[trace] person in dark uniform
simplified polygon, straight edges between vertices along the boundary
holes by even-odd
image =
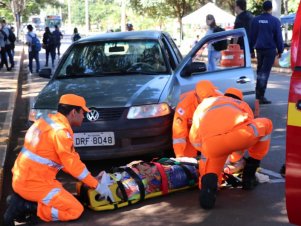
[[[246,1],[244,0],[236,0],[235,11],[237,15],[234,24],[234,29],[241,28],[245,28],[246,32],[249,38],[249,32],[252,20],[254,17],[250,12],[246,10]],[[244,41],[243,37],[239,37],[237,41],[237,44],[239,44],[241,49],[245,49],[244,46]]]
[[[256,97],[259,101],[260,104],[270,104],[272,101],[267,100],[265,96],[266,86],[267,88],[268,79],[276,56],[277,54],[279,59],[284,49],[283,40],[281,29],[281,24],[278,18],[271,15],[272,9],[272,1],[265,1],[263,4],[263,13],[252,20],[250,32],[250,40],[251,52],[254,52],[253,48],[257,49],[256,50],[257,60],[257,74],[256,93]]]

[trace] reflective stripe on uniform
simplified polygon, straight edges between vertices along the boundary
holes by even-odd
[[[227,104],[222,104],[213,106],[203,112],[199,113],[199,119],[202,119],[207,112],[223,107],[228,107],[239,110],[240,111],[242,110],[238,107],[230,103],[225,103]]]
[[[23,147],[21,151],[22,154],[31,160],[41,164],[46,165],[50,167],[56,168],[58,170],[62,169],[63,167],[62,165],[58,164],[53,161],[46,158],[40,156],[30,151],[24,147]]]
[[[200,158],[201,161],[205,163],[207,160],[207,158],[202,154]]]
[[[55,130],[62,129],[62,126],[57,123],[47,116],[44,116],[43,119]]]
[[[86,167],[85,167],[82,172],[77,178],[80,180],[82,180],[88,176],[89,172]]]
[[[270,140],[271,136],[271,134],[267,135],[261,138],[260,141],[265,141]]]
[[[259,135],[258,131],[255,125],[251,124],[247,125],[252,128],[256,137],[260,136]]]
[[[56,194],[60,192],[61,189],[59,188],[55,188],[53,189],[43,198],[42,202],[46,205],[48,205],[51,200]]]
[[[200,143],[193,143],[191,144],[195,147],[202,147],[202,144]]]
[[[217,109],[223,107],[228,107],[236,109],[241,111],[242,110],[238,107],[230,103],[226,103],[228,104],[222,104],[214,106],[208,109],[206,112],[210,112],[209,111]]]
[[[186,138],[173,138],[173,144],[184,143],[186,143]]]
[[[53,207],[52,206],[51,211],[52,221],[58,221],[59,220],[58,215],[58,209],[57,209]]]

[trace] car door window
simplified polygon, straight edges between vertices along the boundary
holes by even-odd
[[[226,36],[218,39],[210,40],[203,44],[202,46],[195,54],[192,58],[192,62],[202,62],[206,64],[206,69],[203,73],[207,72],[211,72],[230,69],[235,68],[241,67],[245,67],[244,47],[236,44],[239,37]]]

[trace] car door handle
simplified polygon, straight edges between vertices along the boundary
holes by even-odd
[[[251,80],[245,76],[240,77],[238,80],[236,80],[237,83],[242,84],[249,82],[251,82]]]

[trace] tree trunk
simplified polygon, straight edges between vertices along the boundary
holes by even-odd
[[[17,13],[13,13],[14,20],[15,22],[15,29],[16,33],[15,33],[17,41],[18,39],[19,41],[20,32],[21,24],[21,20],[20,16],[21,18],[21,13],[19,12],[15,12]]]
[[[287,43],[288,43],[288,24],[285,24],[284,29],[285,29],[284,36],[285,36],[284,38],[284,42]],[[287,15],[288,15],[288,0],[284,0],[283,5],[284,3],[284,14]]]
[[[184,38],[183,26],[182,22],[182,18],[180,17],[179,16],[178,21],[180,29],[180,44]]]

